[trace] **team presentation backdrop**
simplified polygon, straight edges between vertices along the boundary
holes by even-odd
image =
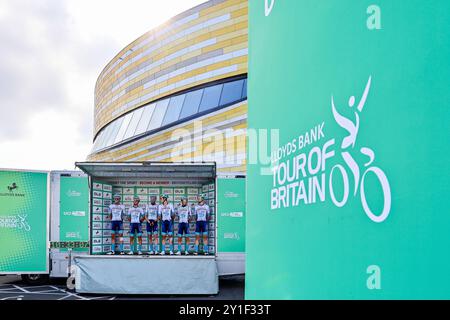
[[[113,194],[119,194],[122,198],[121,203],[125,205],[127,214],[129,209],[133,204],[133,199],[136,194],[140,199],[140,206],[144,207],[149,204],[153,195],[157,197],[157,203],[159,204],[159,196],[167,193],[169,202],[176,208],[180,203],[182,197],[187,197],[189,205],[197,204],[198,194],[205,194],[205,199],[211,209],[211,220],[209,221],[208,230],[209,254],[215,254],[215,224],[216,218],[215,211],[215,187],[214,183],[205,185],[199,188],[195,187],[119,187],[99,182],[94,182],[92,192],[93,200],[91,213],[92,215],[92,254],[104,254],[111,251],[111,224],[108,212],[108,208],[112,201]],[[130,235],[129,237],[130,224],[126,217],[123,224],[124,232],[124,252],[130,251]],[[146,221],[142,225],[142,239],[143,243],[142,248],[144,252],[148,251],[148,235],[146,229]],[[195,222],[190,222],[190,251],[194,251],[195,233]],[[178,244],[178,217],[173,223],[173,234],[174,244]],[[159,222],[159,243],[158,250],[161,250],[161,225]],[[166,251],[170,250],[168,241],[166,244]],[[202,242],[200,242],[199,250],[203,250]],[[185,250],[184,240],[182,250]],[[116,245],[116,250],[118,251],[118,245]]]
[[[48,269],[48,210],[47,206],[48,202],[47,196],[48,184],[48,173],[9,171],[0,171],[0,273],[45,273]]]
[[[67,177],[61,176],[60,183],[60,218],[59,241],[64,242],[89,242],[89,192],[88,179],[85,177]],[[88,248],[74,248],[73,250],[77,252],[85,252],[89,250]],[[67,251],[67,248],[61,248],[60,251]]]
[[[247,179],[248,189],[246,298],[254,299],[450,299],[450,214],[449,210],[450,142],[449,135],[450,103],[450,38],[448,33],[450,22],[450,0],[421,1],[361,0],[259,0],[250,2],[249,113],[249,129],[279,130],[280,144],[267,147],[272,151],[272,166],[263,158],[258,164],[248,163]]]

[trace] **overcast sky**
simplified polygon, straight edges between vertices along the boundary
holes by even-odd
[[[74,161],[84,161],[92,146],[94,86],[97,78],[102,69],[121,49],[141,35],[179,13],[205,1],[199,0],[0,0],[0,168],[11,168],[51,170],[74,169]]]

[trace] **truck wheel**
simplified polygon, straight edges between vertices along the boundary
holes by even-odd
[[[20,276],[22,279],[26,284],[34,286],[37,285],[41,285],[45,284],[49,282],[49,276],[45,274],[25,274]]]

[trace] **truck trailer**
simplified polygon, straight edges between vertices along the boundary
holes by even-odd
[[[5,205],[0,206],[0,243],[0,274],[20,274],[28,284],[42,284],[50,277],[60,277],[75,280],[75,287],[78,292],[96,293],[201,294],[217,293],[218,276],[245,274],[245,176],[218,176],[215,163],[156,163],[144,162],[122,163],[81,162],[75,164],[82,171],[41,171],[0,169],[0,182],[4,189],[0,194],[0,199]],[[196,203],[198,194],[204,195],[211,211],[208,227],[209,256],[160,257],[152,256],[107,256],[106,253],[114,249],[111,239],[107,210],[114,193],[120,193],[126,207],[131,206],[133,196],[139,195],[142,204],[147,204],[151,195],[167,194],[171,203],[176,206],[182,197],[186,197],[190,204]],[[204,284],[203,288],[190,285],[174,290],[170,283],[161,285],[142,282],[129,285],[118,284],[114,288],[111,278],[133,278],[125,272],[141,267],[147,273],[153,271],[159,278],[164,277],[161,270],[167,270],[167,276],[176,281],[172,274],[179,267],[204,274],[196,281]],[[195,223],[190,223],[190,245],[187,249],[192,251],[195,238]],[[125,252],[130,250],[128,225],[125,221],[124,232]],[[116,267],[121,276],[101,272],[97,274],[97,270],[114,270]],[[144,222],[143,247],[144,254],[148,249]],[[175,221],[173,242],[177,243],[177,221]],[[207,280],[203,277],[207,274],[211,275]]]
[[[45,171],[6,169],[0,169],[0,274],[14,274],[21,275],[24,281],[32,285],[45,283],[49,277],[56,277],[61,278],[68,277],[73,255],[89,254],[89,192],[87,175],[80,171]]]
[[[218,294],[218,277],[222,275],[241,274],[245,273],[245,179],[241,177],[218,177],[215,163],[205,163],[130,162],[122,163],[90,162],[75,163],[89,178],[91,213],[90,218],[91,246],[89,255],[75,257],[75,280],[77,292],[86,293],[120,294]],[[208,222],[208,248],[207,255],[193,256],[128,255],[124,256],[116,255],[108,256],[107,252],[118,251],[117,244],[111,242],[111,223],[108,210],[114,194],[119,194],[126,209],[132,207],[134,196],[139,196],[142,206],[149,204],[152,196],[157,196],[158,202],[161,194],[168,194],[168,200],[175,208],[184,196],[190,205],[195,205],[199,195],[203,195],[211,211]],[[195,221],[191,221],[189,227],[190,245],[182,244],[182,250],[192,252],[195,240]],[[124,251],[130,253],[129,222],[125,221],[123,227]],[[149,251],[145,222],[142,226],[142,249],[144,253]],[[178,220],[173,221],[173,243],[177,242]],[[160,238],[158,251],[165,250],[169,247],[162,248]],[[202,240],[200,241],[200,251],[204,252]],[[135,277],[136,273],[147,276]]]

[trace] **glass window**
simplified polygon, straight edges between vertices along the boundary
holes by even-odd
[[[104,129],[103,129],[97,137],[94,144],[94,149],[97,150],[101,148],[104,143],[106,138],[106,134],[108,133],[108,129],[110,127],[108,127]]]
[[[140,120],[134,135],[138,135],[143,133],[146,131],[152,117],[153,113],[155,109],[155,104],[151,104],[143,108],[143,113]]]
[[[127,130],[123,138],[123,140],[125,140],[133,136],[134,136],[136,129],[143,112],[143,108],[142,108],[135,110],[133,113],[132,120],[131,120]]]
[[[99,149],[104,147],[106,142],[107,137],[108,139],[108,134],[112,133],[111,132],[108,126],[106,129],[105,129],[101,132],[99,137],[97,138],[98,142],[96,145],[96,149]]]
[[[123,117],[122,116],[123,120],[122,123],[113,143],[114,144],[118,143],[118,142],[122,141],[130,122],[133,114],[132,113],[128,113],[128,114]]]
[[[180,119],[188,117],[193,115],[197,113],[199,108],[203,93],[203,89],[199,90],[187,93],[184,102],[180,117]]]
[[[151,120],[147,129],[147,131],[150,131],[156,129],[160,127],[165,114],[168,106],[169,102],[170,99],[166,99],[158,102],[157,103]]]
[[[170,124],[182,119],[187,118],[201,112],[207,111],[222,106],[247,98],[247,91],[248,79],[242,79],[197,90],[180,95],[165,99],[138,109],[128,114],[117,119],[100,132],[93,144],[93,152],[100,150],[137,135],[143,134],[147,131],[151,131]]]
[[[222,91],[223,85],[219,85],[210,87],[204,89],[204,92],[201,104],[200,105],[199,112],[202,112],[217,107],[219,104],[220,96]]]
[[[92,151],[94,151],[98,150],[98,146],[99,146],[101,141],[104,140],[104,134],[105,130],[103,130],[97,137],[94,142],[92,149]]]
[[[162,123],[162,126],[169,124],[178,120],[180,115],[183,104],[184,101],[186,96],[184,95],[179,95],[181,96],[176,96],[171,98],[164,119]]]
[[[104,129],[103,138],[101,142],[99,143],[98,148],[99,149],[101,149],[107,146],[108,144],[107,145],[110,136],[111,136],[114,124],[116,123],[114,122]]]
[[[225,82],[223,89],[220,102],[220,105],[226,105],[232,103],[236,101],[241,100],[242,96],[242,91],[244,80],[239,80],[241,81],[237,81],[226,83]]]
[[[109,135],[106,141],[105,142],[103,147],[109,146],[113,144],[123,121],[123,117],[121,117],[111,124],[111,130]]]

